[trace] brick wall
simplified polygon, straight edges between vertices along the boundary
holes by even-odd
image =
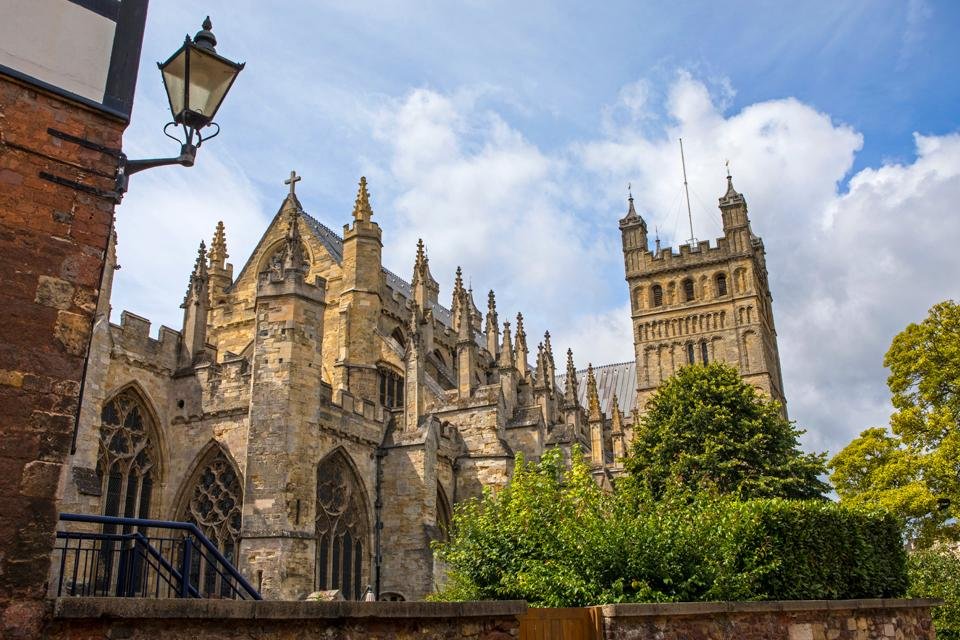
[[[46,132],[49,127],[110,147],[119,149],[125,124],[0,75],[0,307],[4,311],[0,329],[0,514],[0,637],[34,637],[42,621],[44,596],[57,513],[57,487],[63,464],[70,450],[85,355],[97,302],[98,288],[115,202],[41,179],[42,171],[109,191],[114,187],[110,177],[117,167],[113,157],[54,138]]]

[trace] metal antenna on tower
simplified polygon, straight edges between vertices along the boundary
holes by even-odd
[[[690,203],[687,176],[685,166],[685,160],[682,141],[682,138],[679,138],[682,165],[684,181],[684,185],[686,198],[686,203],[688,211],[688,218],[690,230],[690,237],[688,242],[692,250],[696,250],[698,245],[697,240],[694,234],[692,219],[692,213]]]

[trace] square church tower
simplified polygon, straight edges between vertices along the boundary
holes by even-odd
[[[646,223],[636,211],[631,194],[627,215],[620,220],[626,280],[629,288],[637,375],[637,408],[641,411],[659,384],[686,364],[723,362],[736,367],[745,380],[782,404],[784,415],[786,408],[763,242],[751,230],[745,197],[735,190],[728,174],[727,192],[719,199],[724,234],[712,248],[708,241],[680,246],[677,254],[671,248],[661,249],[657,239],[654,251],[649,250]]]

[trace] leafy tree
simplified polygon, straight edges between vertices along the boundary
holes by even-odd
[[[678,486],[690,491],[709,489],[741,498],[778,497],[797,499],[820,498],[830,487],[817,477],[825,472],[825,454],[805,454],[799,449],[798,436],[803,432],[782,416],[780,404],[768,399],[741,378],[735,369],[727,365],[717,363],[704,366],[694,365],[682,367],[677,374],[663,383],[651,399],[635,431],[630,453],[624,463],[632,482],[659,497]]]
[[[937,638],[944,640],[960,640],[960,560],[955,549],[950,549],[942,545],[937,545],[933,548],[919,550],[909,554],[908,569],[910,584],[907,596],[919,598],[940,598],[946,602],[943,606],[935,607],[932,612]]]
[[[436,545],[438,556],[451,568],[448,584],[440,598],[451,600],[522,599],[544,606],[579,606],[599,601],[614,602],[619,600],[616,590],[622,587],[613,568],[623,564],[619,556],[625,532],[610,527],[606,517],[611,511],[611,497],[599,490],[579,449],[574,450],[570,468],[566,469],[561,451],[554,449],[544,453],[539,463],[528,463],[519,455],[511,482],[497,493],[486,491],[483,497],[458,504],[454,512],[452,537],[449,543]]]
[[[847,503],[882,506],[892,511],[905,523],[909,535],[921,548],[939,540],[957,540],[959,533],[956,516],[960,508],[960,359],[960,306],[950,300],[934,306],[922,322],[910,325],[895,337],[883,363],[891,371],[888,381],[895,412],[891,417],[891,432],[881,428],[868,428],[831,460],[832,480],[841,499]]]
[[[437,555],[450,568],[446,585],[434,600],[523,599],[535,606],[580,606],[621,602],[639,602],[894,597],[901,595],[907,582],[900,527],[889,514],[867,509],[846,507],[824,500],[759,499],[744,501],[707,491],[696,494],[677,492],[657,501],[641,490],[608,494],[599,489],[580,451],[575,448],[568,468],[559,449],[547,450],[538,464],[518,458],[513,478],[504,489],[455,505],[450,541],[434,544]]]

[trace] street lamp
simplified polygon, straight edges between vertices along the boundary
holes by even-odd
[[[173,120],[164,126],[164,134],[181,144],[181,154],[174,158],[127,160],[125,155],[121,155],[117,176],[116,192],[121,196],[127,189],[129,175],[150,168],[177,164],[188,167],[193,166],[197,151],[204,140],[208,140],[219,134],[220,128],[213,120],[222,102],[245,63],[236,63],[217,54],[215,49],[217,41],[211,30],[212,24],[208,15],[202,25],[202,30],[197,33],[192,40],[186,35],[183,46],[165,62],[159,64]],[[167,129],[178,126],[183,129],[183,141],[169,133]],[[204,136],[201,130],[211,125],[217,128],[213,134]]]

